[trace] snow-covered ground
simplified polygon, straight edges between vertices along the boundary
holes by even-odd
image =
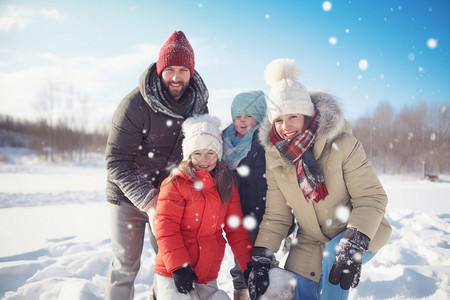
[[[111,257],[109,223],[109,206],[104,199],[106,171],[102,160],[81,164],[46,164],[34,161],[23,160],[18,163],[0,163],[0,284],[0,299],[35,299],[86,300],[103,299],[106,274]],[[362,279],[357,289],[351,291],[349,299],[450,299],[450,176],[440,176],[439,182],[422,181],[418,176],[401,176],[381,175],[380,178],[390,198],[387,217],[393,227],[393,234],[387,246],[383,248],[371,262],[363,266]],[[153,259],[148,240],[146,240],[141,269],[136,282],[136,299],[147,299],[153,278]],[[219,278],[219,286],[232,296],[232,285],[229,270],[233,264],[232,252],[227,248]]]

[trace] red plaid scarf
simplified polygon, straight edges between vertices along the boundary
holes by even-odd
[[[307,130],[291,139],[281,140],[276,133],[273,125],[270,135],[270,139],[271,141],[282,155],[292,161],[296,167],[298,183],[306,200],[309,202],[313,200],[317,203],[328,195],[328,191],[326,187],[324,178],[320,171],[319,166],[312,153],[312,149],[317,133],[318,126],[317,121],[320,114],[319,114],[318,110],[310,126]]]

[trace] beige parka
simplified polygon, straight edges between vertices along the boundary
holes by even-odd
[[[259,137],[266,150],[266,176],[268,187],[266,198],[266,208],[255,244],[256,247],[264,247],[277,252],[292,223],[292,218],[295,217],[298,223],[297,241],[291,246],[285,268],[317,282],[320,278],[322,266],[323,250],[329,241],[349,227],[355,228],[370,238],[369,251],[376,252],[388,242],[392,229],[384,217],[388,201],[385,191],[374,172],[361,144],[352,134],[350,127],[343,117],[339,102],[335,96],[323,91],[310,91],[310,96],[316,110],[320,111],[318,134],[312,151],[324,177],[329,194],[326,198],[318,203],[306,201],[299,187],[295,167],[288,159],[284,158],[270,141],[269,134],[272,127],[268,119],[264,120],[260,130]],[[344,206],[350,210],[348,222],[337,216]]]

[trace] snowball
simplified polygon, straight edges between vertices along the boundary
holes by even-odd
[[[239,227],[240,223],[240,219],[237,215],[233,215],[229,217],[227,221],[227,225],[232,228],[236,228]]]
[[[150,152],[149,151],[148,156],[151,160],[154,156],[154,153],[153,152]]]
[[[129,230],[133,229],[133,224],[129,223],[128,222],[127,227]]]
[[[257,221],[255,217],[251,216],[246,216],[243,221],[243,227],[248,230],[250,231],[256,229],[257,225]]]
[[[245,177],[249,176],[250,172],[250,168],[246,165],[241,165],[243,166],[238,167],[236,170],[241,177]]]
[[[324,1],[322,5],[323,10],[327,12],[330,11],[331,11],[332,7],[332,5],[330,1]]]
[[[337,38],[335,37],[330,37],[329,39],[329,43],[332,45],[336,45],[337,43]]]
[[[348,222],[350,216],[350,212],[351,213],[349,208],[345,206],[338,206],[335,212],[336,217],[342,222],[344,223]]]
[[[364,71],[367,70],[368,66],[368,61],[365,59],[361,59],[359,62],[358,67],[359,65],[360,70]]]
[[[432,38],[430,38],[427,40],[427,44],[428,48],[433,49],[435,49],[436,48],[438,43],[436,39]]]
[[[166,124],[167,127],[171,127],[173,125],[173,121],[172,120],[168,120],[167,119]]]
[[[138,148],[138,150],[142,150],[143,149],[142,145],[139,145]]]

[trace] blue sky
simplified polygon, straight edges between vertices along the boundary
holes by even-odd
[[[370,112],[381,101],[389,101],[396,109],[420,102],[441,103],[450,101],[450,41],[450,1],[424,0],[390,1],[386,0],[318,1],[309,0],[285,1],[208,0],[202,1],[179,0],[103,1],[72,0],[64,1],[17,1],[0,0],[0,113],[26,118],[44,117],[50,96],[54,100],[51,105],[57,116],[64,115],[69,110],[80,116],[76,121],[97,124],[108,123],[115,108],[122,98],[137,85],[138,78],[148,65],[156,60],[159,48],[175,30],[183,30],[194,48],[196,59],[196,70],[202,75],[210,92],[210,112],[220,117],[225,125],[230,122],[229,110],[232,99],[240,91],[259,88],[268,94],[270,88],[264,81],[263,73],[266,65],[275,58],[293,58],[300,67],[300,81],[309,89],[325,89],[340,97],[347,119],[353,120]]]

